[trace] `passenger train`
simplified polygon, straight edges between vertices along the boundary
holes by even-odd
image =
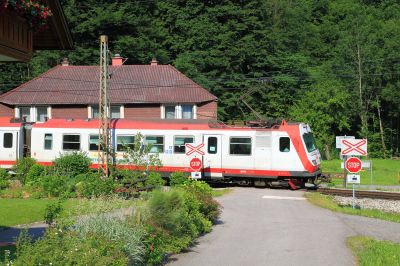
[[[140,132],[144,137],[144,142],[152,144],[151,152],[158,153],[163,165],[159,170],[164,176],[177,171],[192,173],[193,177],[200,178],[207,181],[214,181],[235,182],[241,184],[253,184],[257,186],[274,185],[286,185],[294,188],[307,182],[312,182],[321,175],[320,164],[320,153],[316,146],[314,138],[309,125],[302,123],[288,123],[284,121],[280,124],[269,127],[244,127],[232,126],[200,120],[134,120],[116,119],[110,121],[110,130],[117,167],[130,167],[123,161],[123,145],[132,145],[135,135]],[[0,167],[9,168],[20,158],[29,155],[43,165],[50,165],[54,159],[64,153],[75,151],[81,151],[86,152],[93,162],[93,167],[97,167],[99,120],[53,119],[41,123],[29,124],[13,121],[9,118],[0,118]],[[194,170],[190,163],[196,156],[201,161],[199,169]]]

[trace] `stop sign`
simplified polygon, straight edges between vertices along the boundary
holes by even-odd
[[[362,168],[362,161],[359,159],[355,157],[352,157],[348,159],[345,164],[345,168],[351,173],[355,173],[359,172]]]
[[[199,158],[195,157],[194,159],[193,157],[190,161],[190,167],[195,171],[199,171],[202,167],[202,162]]]

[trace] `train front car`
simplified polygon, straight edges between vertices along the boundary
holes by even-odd
[[[296,146],[296,150],[304,167],[304,172],[298,174],[300,178],[301,178],[303,182],[307,180],[310,184],[311,183],[315,184],[315,180],[321,175],[320,162],[321,164],[321,156],[316,144],[313,134],[309,125],[301,123],[295,128],[295,132],[289,133],[294,140],[299,143],[297,148]]]

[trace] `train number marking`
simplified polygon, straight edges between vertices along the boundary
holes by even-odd
[[[203,156],[204,155],[206,154],[200,149],[205,146],[204,145],[203,143],[198,145],[199,146],[194,146],[188,143],[186,143],[185,146],[187,147],[188,151],[186,153],[187,157],[188,156],[194,153],[197,153]]]

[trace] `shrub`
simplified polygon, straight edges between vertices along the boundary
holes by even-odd
[[[121,215],[100,214],[95,216],[78,218],[72,228],[78,232],[83,237],[86,235],[94,234],[116,242],[121,243],[122,249],[129,259],[129,265],[136,265],[143,264],[144,260],[145,250],[142,241],[145,232],[141,229],[128,223],[125,218]]]
[[[91,161],[87,154],[83,152],[79,152],[73,151],[75,152],[64,154],[54,160],[54,171],[59,175],[74,177],[79,174],[87,173],[89,170],[89,166],[91,165]]]
[[[145,185],[147,186],[151,186],[158,187],[165,185],[166,181],[162,178],[160,174],[156,172],[150,172],[147,177],[145,181]]]
[[[82,237],[73,231],[64,233],[60,230],[52,229],[47,232],[44,238],[40,239],[34,243],[26,242],[19,243],[17,247],[17,258],[13,261],[12,265],[63,265],[127,265],[128,259],[121,248],[121,244],[117,242],[95,234],[89,234]]]
[[[0,190],[3,189],[4,189],[8,188],[9,184],[7,171],[4,169],[0,168]]]
[[[173,236],[178,238],[180,242],[173,245],[170,251],[177,252],[188,246],[195,237],[202,233],[207,232],[211,229],[211,222],[206,219],[200,212],[200,203],[193,195],[181,189],[174,189],[168,192],[156,191],[152,192],[148,203],[149,209],[149,224],[166,232]]]
[[[50,202],[46,207],[44,217],[45,221],[48,225],[52,225],[55,220],[60,214],[63,208],[62,207],[62,201],[59,200],[55,202]]]
[[[29,157],[24,157],[26,158],[19,159],[14,166],[13,169],[14,170],[16,174],[16,178],[22,182],[24,184],[27,175],[32,166],[36,164],[36,160]]]
[[[209,221],[215,222],[218,218],[221,212],[221,207],[219,203],[213,198],[212,193],[213,191],[211,187],[204,181],[191,180],[186,182],[182,186],[182,188],[191,193],[200,201],[200,211]]]
[[[88,173],[82,174],[76,176],[74,180],[75,182],[75,189],[78,195],[80,196],[89,198],[94,196],[97,197],[104,195],[108,195],[112,194],[116,184],[113,180],[109,178],[105,179],[101,179],[97,173]]]
[[[45,167],[39,164],[36,164],[32,165],[28,172],[26,176],[26,183],[38,183],[40,179],[45,173]]]
[[[179,172],[175,172],[170,175],[169,182],[170,186],[182,185],[183,184],[187,181],[188,181],[189,178],[187,173]]]
[[[72,192],[73,192],[74,185],[68,177],[56,175],[48,175],[41,178],[41,185],[43,186],[44,192],[48,194],[48,196],[58,197],[61,196],[66,197],[70,197]]]

